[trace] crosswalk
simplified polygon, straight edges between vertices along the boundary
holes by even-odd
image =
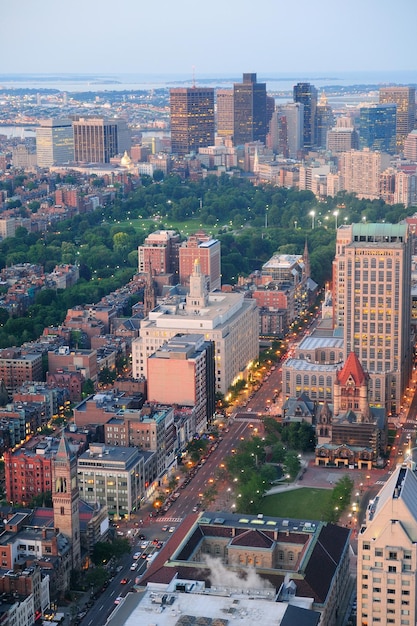
[[[183,521],[183,518],[179,517],[175,518],[171,517],[160,517],[153,521],[156,521],[162,523],[179,523]]]
[[[374,484],[377,485],[383,485],[387,482],[383,480],[378,480],[377,482],[376,480]]]

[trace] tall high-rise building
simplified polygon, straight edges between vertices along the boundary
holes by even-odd
[[[411,241],[406,224],[362,223],[341,227],[337,230],[336,253],[333,268],[333,282],[335,286],[334,303],[335,325],[343,328],[344,342],[344,361],[351,352],[355,352],[362,366],[370,374],[369,398],[372,405],[385,407],[388,414],[400,411],[401,399],[410,377],[412,358],[412,347],[410,339],[411,289]]]
[[[149,235],[138,249],[138,269],[139,273],[148,273],[152,271],[152,275],[167,274],[178,274],[178,250],[180,237],[179,234],[172,230],[157,230]]]
[[[134,378],[147,377],[148,357],[176,334],[188,334],[203,333],[206,340],[215,342],[215,377],[216,391],[225,394],[232,383],[242,377],[259,354],[259,326],[258,311],[255,300],[244,298],[243,293],[208,292],[206,276],[202,274],[200,263],[197,258],[190,281],[190,288],[185,304],[179,297],[176,301],[172,296],[167,302],[163,302],[150,312],[148,317],[141,321],[140,336],[132,342],[132,372]]]
[[[395,173],[395,181],[393,199],[394,204],[404,204],[405,207],[417,205],[417,172],[411,172],[399,171]]]
[[[332,109],[328,102],[324,92],[320,95],[320,99],[316,109],[315,130],[316,146],[320,148],[326,148],[327,142],[327,134],[334,125],[334,117]]]
[[[68,163],[74,160],[74,145],[72,123],[70,119],[51,118],[40,121],[40,126],[36,128],[36,147],[37,165],[40,167],[49,167],[55,165],[60,165]]]
[[[347,152],[353,149],[358,149],[358,136],[356,130],[352,127],[345,127],[337,126],[327,131],[327,142],[326,146],[328,150],[335,154],[340,153]]]
[[[199,334],[189,335],[183,336],[176,336],[171,339],[148,358],[148,376],[147,380],[148,400],[152,403],[158,403],[166,405],[177,405],[194,407],[194,432],[203,433],[215,413],[215,388],[214,343],[204,341],[204,335]]]
[[[216,93],[216,102],[217,124],[217,135],[220,137],[233,137],[234,117],[234,94],[232,89],[218,89]]]
[[[417,474],[414,470],[415,464],[408,460],[396,468],[374,499],[370,501],[366,513],[366,518],[358,534],[357,583],[357,625],[415,625],[417,618],[417,522],[416,504],[417,498]]]
[[[52,496],[54,515],[54,526],[64,535],[68,537],[71,544],[72,554],[72,565],[73,569],[79,569],[81,564],[80,522],[79,515],[79,494],[77,476],[77,460],[75,455],[72,451],[64,435],[63,434],[52,466],[53,468]]]
[[[183,285],[189,285],[190,281],[190,276],[194,273],[196,259],[200,264],[202,274],[207,277],[209,292],[221,288],[221,249],[220,242],[216,239],[214,239],[204,233],[200,232],[190,236],[187,241],[183,243],[179,249],[179,282]]]
[[[287,132],[287,118],[279,110],[275,110],[272,115],[269,124],[269,128],[267,138],[267,147],[273,150],[274,154],[280,154],[287,158],[289,156]]]
[[[131,141],[130,133],[125,120],[115,119],[107,119],[95,117],[77,117],[73,122],[74,144],[74,159],[76,162],[91,163],[109,163],[111,158],[118,154],[122,154],[126,151],[130,151]]]
[[[288,103],[288,104],[277,106],[277,113],[285,118],[288,150],[288,156],[293,159],[297,159],[303,146],[304,126],[304,105],[301,103]]]
[[[417,130],[412,130],[407,136],[405,140],[404,147],[404,157],[412,161],[417,162]]]
[[[235,146],[244,144],[250,142],[257,141],[266,142],[267,126],[269,121],[267,107],[266,83],[258,83],[256,73],[243,73],[243,83],[235,83],[233,88],[234,100],[234,125],[233,140]]]
[[[190,88],[174,88],[170,90],[171,141],[171,147],[172,153],[183,156],[191,152],[198,152],[198,148],[214,145],[215,128],[214,105],[214,88],[194,86]]]
[[[371,104],[360,108],[359,117],[359,145],[360,149],[367,148],[374,151],[381,151],[393,155],[396,151],[396,128],[397,106],[394,104],[387,103],[385,104]]]
[[[340,154],[339,167],[341,173],[343,189],[350,193],[356,193],[359,198],[376,199],[380,199],[380,175],[390,165],[390,158],[388,154],[383,152],[374,152],[366,148],[360,151],[354,150]]]
[[[392,103],[397,105],[396,132],[397,150],[402,151],[406,137],[415,128],[416,102],[415,87],[397,86],[395,87],[386,87],[380,88],[379,95],[379,103]]]
[[[303,141],[303,147],[308,150],[315,146],[316,139],[315,135],[316,123],[317,95],[317,88],[309,83],[297,83],[293,89],[293,96],[294,102],[298,102],[304,104],[304,118]]]

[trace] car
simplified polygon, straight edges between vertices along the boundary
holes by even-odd
[[[123,577],[120,582],[121,584],[126,585],[129,581],[130,580],[126,577]]]
[[[170,528],[169,526],[168,532],[171,533],[175,532],[176,528],[175,526],[171,526]]]
[[[123,598],[122,596],[118,596],[114,601],[115,606],[116,605],[120,604],[120,602],[121,602]]]
[[[138,566],[138,562],[136,561],[135,561],[131,564],[130,569],[131,571],[135,571],[136,570]]]
[[[198,506],[194,506],[192,510],[193,512],[197,512],[198,510]]]
[[[139,534],[138,537],[139,540],[146,540],[146,536],[143,534]]]
[[[149,541],[143,541],[140,543],[140,547],[142,550],[148,547],[149,543]]]
[[[141,554],[140,552],[135,552],[133,556],[133,559],[136,560],[140,558]]]
[[[169,526],[167,525],[163,525],[165,526],[162,526],[161,530],[164,532],[167,532],[169,530]]]
[[[156,546],[156,550],[160,550],[163,547],[164,543],[165,542],[158,542]]]

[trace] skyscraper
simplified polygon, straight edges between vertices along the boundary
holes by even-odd
[[[40,167],[49,167],[55,165],[60,165],[68,163],[74,160],[74,145],[72,123],[70,119],[51,118],[40,121],[40,126],[36,128],[36,147],[37,165]]]
[[[191,236],[183,243],[179,249],[179,282],[183,285],[190,285],[190,278],[194,271],[196,259],[199,262],[202,274],[207,277],[209,292],[221,288],[221,251],[220,242],[216,239],[214,239],[204,233],[201,232]]]
[[[216,95],[217,127],[217,135],[220,137],[233,137],[234,117],[234,94],[232,89],[218,89]]]
[[[410,337],[411,285],[411,241],[406,224],[364,223],[341,227],[337,230],[336,251],[333,270],[335,325],[343,328],[345,361],[351,352],[355,352],[362,366],[369,374],[369,400],[372,405],[386,407],[388,414],[397,413],[400,409],[402,395],[408,383],[411,371],[412,353]]]
[[[198,148],[214,145],[215,126],[214,113],[214,88],[194,86],[190,88],[174,88],[170,90],[171,141],[171,147],[172,153],[183,156],[191,152],[198,152]]]
[[[256,73],[243,73],[243,83],[235,83],[233,88],[234,100],[234,129],[233,140],[235,146],[250,142],[257,141],[265,143],[266,139],[268,119],[267,106],[266,83],[258,83]]]
[[[294,102],[298,102],[304,104],[304,118],[303,145],[304,149],[311,149],[315,144],[316,111],[317,105],[317,89],[309,83],[297,83],[293,89],[293,96]]]
[[[403,148],[406,137],[415,127],[416,104],[414,87],[385,87],[380,89],[379,94],[379,103],[393,103],[397,105],[396,132],[397,150],[400,152]]]
[[[359,145],[360,149],[367,148],[374,151],[381,151],[393,155],[396,151],[396,128],[397,108],[396,104],[372,104],[360,108],[359,125]]]
[[[288,103],[288,104],[277,106],[277,113],[285,119],[288,150],[288,156],[293,159],[297,159],[301,150],[303,145],[304,123],[304,105],[301,103]]]
[[[73,120],[74,144],[74,158],[76,162],[93,163],[109,163],[111,157],[129,151],[131,146],[131,140],[129,131],[125,120],[107,119],[95,117],[79,117]]]
[[[327,142],[327,132],[330,131],[334,124],[334,118],[332,109],[328,102],[324,92],[321,95],[316,111],[315,128],[316,145],[320,148],[326,148]]]
[[[406,625],[413,626],[417,619],[417,518],[416,511],[417,491],[417,476],[414,463],[408,461],[398,466],[373,500],[369,503],[366,513],[366,518],[358,534],[357,617],[357,624]]]

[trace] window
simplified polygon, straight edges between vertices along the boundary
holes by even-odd
[[[396,560],[397,558],[397,552],[392,551],[392,553],[390,550],[389,555],[389,557],[388,558],[392,560]]]

